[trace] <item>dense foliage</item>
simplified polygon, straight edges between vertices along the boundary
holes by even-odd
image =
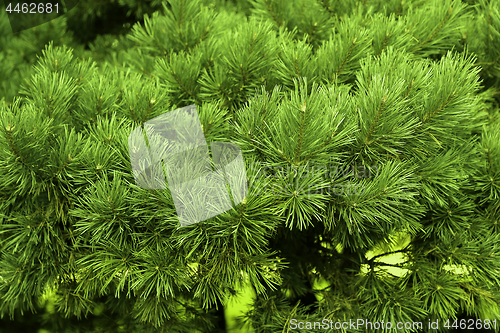
[[[220,307],[250,284],[256,294],[241,320],[255,332],[279,332],[293,329],[292,322],[353,321],[361,318],[373,322],[422,322],[426,332],[429,321],[440,320],[439,331],[458,328],[452,325],[457,316],[469,315],[500,327],[500,120],[498,111],[500,67],[500,2],[491,0],[364,1],[302,0],[183,1],[135,0],[103,1],[83,1],[67,15],[35,28],[12,35],[4,8],[0,13],[0,309],[3,325],[35,331],[40,327],[54,332],[212,332],[225,330]],[[235,142],[244,153],[249,191],[244,201],[219,216],[180,228],[170,190],[143,189],[134,183],[127,138],[132,130],[156,116],[195,103],[207,142]],[[417,331],[407,327],[400,332]]]

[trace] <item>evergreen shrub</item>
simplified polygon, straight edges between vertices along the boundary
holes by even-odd
[[[333,333],[336,322],[352,321],[422,323],[403,327],[397,332],[448,332],[470,327],[500,331],[500,126],[498,103],[500,68],[500,2],[491,0],[361,0],[249,0],[233,1],[83,0],[69,14],[37,27],[12,35],[4,6],[0,14],[0,308],[3,331],[66,332],[221,332],[227,329],[221,307],[249,286],[255,291],[249,306],[238,321],[254,332],[289,332],[304,324],[303,332],[317,332],[314,322],[326,323]],[[133,129],[162,114],[192,104],[196,105],[206,142],[235,142],[243,152],[248,186],[248,196],[230,210],[202,222],[180,227],[170,189],[144,189],[135,184],[127,138]],[[389,332],[388,325],[371,327],[365,325],[344,327],[344,331]],[[438,330],[428,324],[439,320]]]

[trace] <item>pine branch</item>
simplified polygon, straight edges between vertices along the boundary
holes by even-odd
[[[299,130],[299,134],[297,148],[294,158],[294,164],[297,165],[298,161],[298,157],[301,151],[302,146],[303,142],[303,138],[305,126],[306,112],[306,102],[304,102],[304,103],[301,107],[301,122]]]
[[[353,40],[348,52],[346,56],[343,58],[341,63],[337,69],[334,75],[330,80],[329,82],[332,83],[339,75],[342,69],[345,65],[346,63],[349,59],[352,53],[354,48],[356,45],[357,38],[356,36]]]
[[[444,103],[439,106],[436,110],[429,114],[428,112],[426,115],[425,114],[422,120],[422,123],[425,123],[431,119],[445,108],[450,102],[455,95],[455,91],[456,90],[452,91],[450,95]]]
[[[375,262],[375,260],[381,257],[388,256],[393,254],[402,253],[407,253],[409,250],[411,246],[411,244],[410,244],[405,247],[405,248],[388,252],[373,256],[372,258],[368,260],[368,263],[370,263],[370,265]],[[385,266],[385,263],[384,264]]]

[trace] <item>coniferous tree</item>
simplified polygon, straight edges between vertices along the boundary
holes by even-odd
[[[500,233],[500,124],[497,94],[500,74],[500,5],[497,1],[267,0],[237,1],[156,1],[120,0],[118,4],[84,0],[72,13],[36,28],[12,35],[3,9],[0,17],[0,314],[7,317],[31,316],[31,322],[54,332],[207,332],[226,331],[222,306],[249,284],[257,294],[242,319],[256,332],[279,332],[305,324],[304,332],[319,331],[307,323],[337,323],[360,319],[372,322],[421,322],[423,326],[403,327],[398,332],[435,331],[427,325],[439,319],[439,332],[459,330],[472,323],[459,316],[474,317],[473,328],[500,331]],[[143,189],[135,183],[128,144],[130,132],[150,119],[190,104],[196,105],[206,142],[234,142],[242,149],[249,191],[244,200],[228,211],[207,220],[180,228],[171,190]],[[84,31],[85,24],[109,18],[119,6],[122,14],[109,29],[97,36],[98,28]],[[391,331],[386,327],[348,326],[344,331]]]

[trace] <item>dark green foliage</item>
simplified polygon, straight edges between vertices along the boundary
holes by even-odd
[[[409,322],[452,319],[465,313],[481,319],[500,320],[500,121],[498,112],[500,67],[500,3],[496,1],[269,0],[227,1],[82,1],[69,15],[12,36],[4,10],[0,14],[0,313],[5,319],[25,320],[56,332],[215,332],[223,326],[219,306],[250,283],[257,294],[249,311],[241,319],[258,332],[286,332],[293,318],[303,321],[364,319],[372,321]],[[180,229],[170,190],[146,190],[135,185],[129,157],[128,136],[133,129],[163,113],[195,103],[207,142],[235,142],[242,149],[250,191],[243,202],[219,216]],[[385,260],[392,255],[400,255],[396,264]]]

